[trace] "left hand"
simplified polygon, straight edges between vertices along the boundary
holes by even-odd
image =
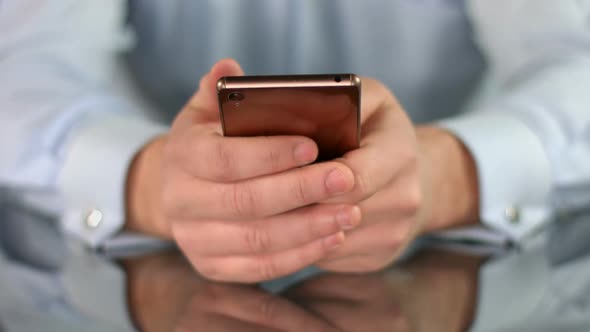
[[[422,233],[475,221],[477,217],[477,183],[474,162],[465,148],[455,137],[443,130],[432,127],[420,127],[416,129],[391,92],[381,82],[364,77],[362,86],[361,137],[360,148],[349,152],[338,160],[352,169],[355,176],[355,186],[352,192],[324,203],[340,203],[359,204],[363,221],[360,226],[346,233],[346,241],[315,265],[326,270],[344,272],[364,272],[382,269],[390,264],[412,240]]]

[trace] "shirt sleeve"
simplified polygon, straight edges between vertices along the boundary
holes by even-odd
[[[5,0],[0,3],[0,151],[0,186],[34,207],[63,215],[63,225],[66,230],[80,237],[93,247],[116,232],[123,224],[124,209],[123,198],[127,167],[135,154],[145,143],[165,130],[163,126],[151,120],[122,93],[110,84],[117,75],[119,55],[132,46],[132,39],[124,27],[126,1],[120,0]],[[46,207],[48,201],[59,203]]]
[[[475,40],[488,62],[488,75],[484,97],[464,115],[442,121],[440,125],[449,130],[461,139],[474,156],[479,173],[481,219],[488,228],[506,235],[514,242],[522,242],[544,226],[556,214],[581,209],[590,205],[590,71],[590,1],[586,0],[526,0],[522,1],[502,0],[498,1],[470,0],[467,6],[473,27]]]

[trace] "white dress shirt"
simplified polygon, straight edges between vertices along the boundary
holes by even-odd
[[[152,138],[166,130],[166,123],[194,90],[201,75],[219,58],[230,56],[240,61],[248,73],[352,72],[377,77],[390,87],[416,122],[437,122],[460,137],[476,159],[479,178],[482,228],[499,237],[521,243],[544,226],[554,214],[588,207],[590,198],[590,0],[471,0],[311,1],[261,0],[248,2],[236,0],[197,1],[121,0],[2,0],[0,10],[0,186],[21,204],[61,215],[63,228],[93,246],[104,245],[119,232],[124,222],[124,191],[127,168],[135,153]],[[127,67],[120,66],[120,55],[131,51]],[[151,97],[148,104],[136,91],[140,90]],[[124,73],[126,68],[132,68],[134,80]],[[132,25],[125,25],[127,14]]]

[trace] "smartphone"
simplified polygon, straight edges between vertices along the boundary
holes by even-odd
[[[299,135],[309,137],[317,143],[319,150],[318,161],[331,160],[359,147],[360,137],[360,113],[361,81],[359,77],[353,74],[328,74],[324,75],[249,76],[221,77],[217,83],[217,89],[222,127],[225,136],[250,136]]]

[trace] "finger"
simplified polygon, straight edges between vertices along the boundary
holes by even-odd
[[[232,137],[223,137],[218,134],[211,134],[203,135],[200,130],[194,130],[192,136],[184,140],[185,144],[179,149],[177,154],[182,164],[186,165],[187,171],[198,177],[217,182],[232,182],[260,176],[272,174],[308,164],[317,158],[318,148],[314,141],[306,137],[296,136]]]
[[[189,104],[201,109],[217,111],[218,107],[217,94],[217,81],[221,78],[227,76],[243,76],[244,72],[238,63],[232,59],[222,59],[213,65],[209,73],[202,78],[199,84],[199,92],[189,100]]]
[[[278,214],[311,204],[346,193],[354,187],[354,180],[350,169],[340,163],[332,162],[322,164],[312,165],[278,174],[254,179],[234,184],[227,185],[221,193],[221,201],[217,202],[223,204],[222,208],[232,217],[242,218],[247,217],[263,217]]]
[[[235,183],[213,183],[193,178],[183,178],[175,181],[172,192],[164,196],[164,200],[171,200],[164,206],[170,206],[172,210],[167,212],[171,215],[186,219],[193,217],[203,219],[257,219],[286,212],[343,194],[351,190],[354,185],[354,180],[351,170],[340,162],[328,162],[307,166],[276,174],[247,180]]]
[[[422,191],[420,185],[414,176],[402,170],[394,180],[369,198],[359,203],[363,215],[363,219],[368,221],[362,225],[376,224],[382,222],[406,219],[415,216],[419,208],[422,201]]]
[[[306,267],[316,262],[327,255],[330,251],[339,246],[344,242],[344,233],[342,232],[314,241],[301,247],[274,254],[250,256],[237,256],[218,258],[208,258],[203,260],[195,261],[194,266],[202,275],[210,279],[219,281],[232,282],[251,283],[274,279],[280,277],[293,273]],[[190,251],[188,254],[190,260]]]
[[[357,226],[361,220],[359,207],[347,205],[315,205],[258,221],[248,222],[236,222],[200,221],[196,223],[188,221],[178,225],[176,240],[185,243],[194,243],[195,246],[199,246],[199,254],[205,256],[221,256],[272,253],[297,248],[311,242],[337,233],[344,230],[350,230]]]
[[[373,271],[383,268],[383,262],[387,260],[384,256],[392,259],[397,256],[413,237],[415,218],[408,218],[395,221],[396,225],[392,227],[392,221],[368,225],[362,229],[358,229],[347,234],[347,240],[343,245],[329,253],[327,257],[317,264],[323,268],[336,272],[346,272]]]
[[[366,78],[363,82],[362,113],[364,117],[362,121],[360,148],[349,152],[338,160],[350,167],[355,175],[355,187],[353,191],[329,202],[357,202],[371,196],[389,183],[407,163],[417,163],[415,140],[413,126],[408,118],[391,94],[380,82]]]
[[[309,332],[324,331],[328,332],[334,329],[316,317],[306,312],[305,310],[283,298],[252,288],[246,287],[234,288],[232,294],[225,296],[218,296],[209,303],[210,311],[228,314],[232,317],[239,320],[282,331],[290,331],[297,332],[304,331]]]
[[[355,186],[351,192],[341,197],[332,199],[330,202],[357,202],[370,197],[390,183],[397,174],[402,165],[401,162],[402,158],[406,158],[401,151],[396,151],[395,138],[387,129],[370,133],[365,137],[360,148],[355,150],[351,151],[338,160],[352,169],[355,179]],[[404,152],[408,156],[412,151]]]
[[[245,74],[239,64],[234,59],[222,59],[212,66],[211,70],[207,74],[201,78],[199,85],[199,90],[193,95],[177,118],[174,124],[175,127],[187,127],[196,123],[201,123],[214,122],[219,126],[219,117],[217,95],[216,85],[218,80],[222,77],[227,76],[241,76]],[[220,125],[217,132],[221,133]]]

